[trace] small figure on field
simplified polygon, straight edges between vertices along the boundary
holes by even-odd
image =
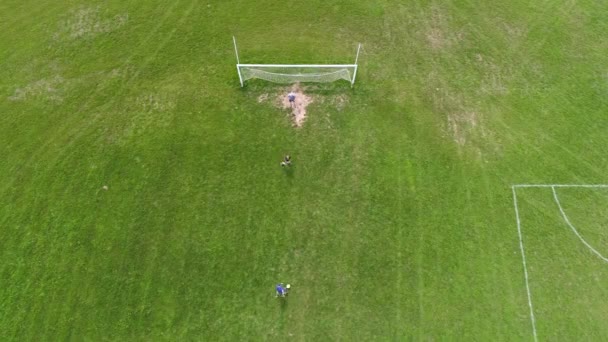
[[[290,92],[287,96],[288,96],[289,102],[291,107],[294,108],[295,106],[295,102],[296,94],[294,92]]]
[[[290,166],[291,164],[291,159],[290,155],[286,155],[280,165],[283,167],[286,166]]]
[[[290,284],[286,284],[284,287],[282,283],[278,283],[276,287],[276,293],[275,297],[286,297],[288,294],[291,287],[291,285]]]
[[[287,289],[283,287],[283,285],[282,283],[278,283],[276,287],[276,293],[275,297],[280,297],[278,296],[285,297],[287,294]]]

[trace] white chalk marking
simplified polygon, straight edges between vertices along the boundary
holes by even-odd
[[[528,275],[527,266],[522,235],[521,227],[521,223],[518,210],[516,190],[515,191],[516,186],[512,186],[513,198],[516,217],[520,248],[522,257],[522,261],[524,272],[526,288],[527,292],[528,302],[530,313],[530,318],[532,326],[533,331],[534,341],[536,342],[538,341],[536,327],[535,319],[532,301]]]
[[[569,220],[564,211],[560,203],[556,192],[555,187],[552,187],[553,195],[555,200],[562,215],[562,216],[567,224],[576,235],[581,241],[583,244],[604,261],[608,263],[608,258],[605,257],[590,245],[579,233]]]

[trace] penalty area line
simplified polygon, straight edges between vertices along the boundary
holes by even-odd
[[[511,188],[608,188],[608,184],[514,184]]]
[[[562,207],[556,192],[555,187],[552,187],[553,196],[556,203],[563,218],[566,223],[580,240],[585,246],[605,262],[608,262],[608,258],[605,257],[599,252],[595,249],[585,240],[574,226],[570,221]]]
[[[522,259],[522,263],[524,272],[525,282],[527,294],[528,303],[530,314],[530,318],[533,332],[534,340],[536,342],[538,341],[536,327],[535,319],[531,294],[529,283],[529,279],[526,259],[521,227],[521,222],[518,210],[516,188],[515,184],[512,188],[514,207],[516,218],[518,232],[519,238],[519,242]]]

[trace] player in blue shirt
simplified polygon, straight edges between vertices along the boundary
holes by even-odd
[[[295,107],[296,103],[295,105],[296,94],[294,92],[290,92],[288,95],[288,99],[292,108]]]
[[[276,297],[282,296],[280,297],[285,297],[287,293],[287,290],[284,288],[282,283],[278,283],[276,287]]]

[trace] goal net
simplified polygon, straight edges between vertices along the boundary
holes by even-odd
[[[323,65],[319,66],[309,65],[304,66],[300,65],[249,65],[245,64],[238,66],[240,70],[241,76],[243,81],[256,78],[276,83],[313,82],[320,82],[322,83],[343,80],[350,82],[354,81],[354,73],[356,66],[344,65],[339,65],[333,66]]]
[[[342,80],[346,80],[353,86],[355,81],[358,65],[358,57],[361,45],[359,44],[354,64],[241,64],[239,60],[236,39],[233,37],[237,61],[237,69],[241,85],[242,87],[245,81],[256,78],[276,83],[315,82],[327,83]]]

